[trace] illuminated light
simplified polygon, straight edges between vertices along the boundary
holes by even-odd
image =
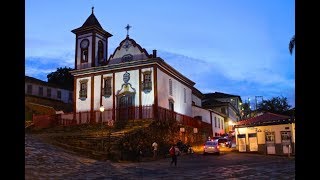
[[[242,105],[241,101],[239,104],[240,105]]]
[[[103,105],[100,107],[100,112],[104,112],[105,109]]]
[[[234,121],[229,120],[228,123],[230,126],[235,124],[232,122]]]

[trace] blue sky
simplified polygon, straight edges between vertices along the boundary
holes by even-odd
[[[109,56],[126,36],[126,31],[124,27],[129,23],[132,27],[129,33],[131,37],[151,54],[153,49],[158,50],[158,56],[197,84],[194,86],[203,93],[218,92],[240,95],[244,103],[249,97],[253,103],[255,96],[263,96],[263,100],[279,96],[288,98],[289,105],[295,107],[295,55],[290,55],[288,48],[289,41],[295,33],[295,5],[293,0],[264,0],[260,1],[254,0],[225,1],[213,0],[169,0],[153,1],[141,0],[137,1],[127,0],[117,1],[95,0],[26,0],[25,5],[25,74],[37,78],[47,81],[46,75],[60,67],[68,66],[74,69],[75,36],[70,30],[80,27],[91,13],[91,7],[94,6],[94,13],[103,28],[113,35],[109,40]]]

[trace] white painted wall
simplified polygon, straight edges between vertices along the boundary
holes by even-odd
[[[192,101],[195,102],[196,107],[197,106],[202,107],[201,99],[193,94],[192,95]]]
[[[210,120],[210,111],[205,109],[200,108],[196,106],[192,106],[192,117],[199,116],[203,117],[202,118],[202,121],[210,124],[211,123]]]
[[[141,70],[141,73],[145,71],[150,71],[151,69],[151,76],[152,86],[152,90],[148,93],[146,93],[142,91],[141,94],[142,100],[141,98],[142,104],[143,105],[153,105],[154,103],[154,81],[155,83],[154,78],[154,73],[153,75],[154,71],[153,68],[146,68]],[[143,80],[143,74],[141,74],[141,83]]]
[[[67,90],[59,88],[48,86],[32,83],[26,82],[25,85],[25,94],[29,94],[27,93],[27,89],[28,85],[31,85],[32,87],[32,91],[31,95],[37,96],[40,97],[48,98],[58,100],[64,101],[62,102],[67,103],[72,103],[73,96],[73,95],[72,91]],[[39,94],[39,87],[43,87],[43,94],[41,97]],[[51,95],[49,98],[47,95],[47,89],[51,89]],[[58,98],[57,93],[59,90],[61,93],[61,98]],[[69,99],[69,95],[70,91],[72,94],[72,98],[70,101]]]
[[[260,126],[251,127],[237,128],[235,129],[236,135],[236,139],[238,134],[246,134],[246,142],[248,146],[248,134],[251,133],[257,133],[258,144],[265,144],[265,131],[270,131],[270,132],[274,131],[275,133],[275,143],[280,144],[281,142],[281,136],[280,132],[283,131],[291,131],[292,142],[295,143],[295,123],[291,124],[282,124],[278,125]],[[289,129],[284,129],[287,127]],[[259,132],[260,131],[262,132]]]
[[[157,69],[157,73],[158,101],[158,105],[167,109],[169,109],[169,100],[171,97],[174,101],[174,111],[185,115],[192,116],[192,106],[191,93],[192,93],[191,89],[181,83],[174,78],[161,71],[160,69]],[[169,79],[173,80],[172,81],[172,88],[173,92],[172,95],[173,96],[169,95]],[[186,103],[184,103],[184,88],[186,88]]]
[[[212,124],[213,136],[215,136],[215,133],[219,133],[223,134],[225,133],[224,129],[225,128],[221,126],[221,123],[225,122],[224,121],[224,117],[214,112],[212,112]],[[219,129],[218,122],[219,120],[220,122],[220,127]],[[215,118],[216,120],[216,126],[215,123]]]
[[[91,94],[91,77],[87,77],[83,78],[78,78],[76,84],[76,101],[76,111],[79,112],[86,111],[90,111]],[[80,82],[81,80],[85,80],[86,79],[88,80],[87,85],[87,98],[84,100],[79,99]]]
[[[94,110],[98,110],[100,109],[100,105],[101,91],[101,75],[97,75],[99,76],[94,76],[94,104],[93,102],[94,106]]]

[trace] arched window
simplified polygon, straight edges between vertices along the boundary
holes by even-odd
[[[103,42],[100,40],[99,39],[98,46],[98,60],[99,62],[103,62],[104,58],[104,47],[103,49],[104,45],[103,47]]]

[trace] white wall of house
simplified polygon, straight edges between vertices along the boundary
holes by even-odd
[[[210,111],[205,109],[200,108],[196,106],[192,106],[192,117],[199,116],[203,117],[202,118],[202,121],[210,124],[211,123],[210,118]]]
[[[192,101],[195,102],[195,105],[201,107],[202,107],[201,99],[195,95],[193,93],[192,96]]]
[[[212,124],[213,134],[215,137],[215,133],[223,134],[225,133],[224,128],[225,128],[224,125],[225,127],[224,122],[224,117],[218,114],[213,112],[212,115]],[[220,122],[220,127],[219,125]]]
[[[73,92],[68,90],[55,87],[53,87],[49,86],[26,82],[25,85],[25,94],[28,94],[40,97],[48,98],[56,100],[60,100],[64,102],[65,103],[72,103],[73,96]],[[28,93],[28,85],[31,85],[32,89],[31,93]],[[39,87],[42,87],[43,89],[43,94],[41,95],[40,96]],[[51,89],[51,96],[48,96],[48,89]],[[61,93],[61,98],[58,98],[58,91],[62,92]],[[71,92],[71,99],[69,98]]]
[[[163,72],[159,69],[157,69],[157,77],[158,97],[158,105],[167,109],[169,109],[169,99],[173,99],[174,101],[174,111],[188,116],[192,116],[192,106],[191,93],[192,93],[191,89],[186,86],[174,78]],[[169,94],[169,79],[173,80],[172,81],[172,95]],[[184,87],[186,90],[186,102],[184,102]]]
[[[153,75],[154,71],[153,68],[145,68],[141,70],[141,73],[147,71],[151,71],[151,76],[152,86],[152,90],[150,92],[146,93],[142,91],[141,94],[141,101],[142,105],[150,105],[154,104],[154,81],[155,83],[154,78],[154,73]],[[141,74],[141,82],[143,82],[143,74]]]
[[[201,116],[202,117],[202,121],[210,124],[211,123],[210,116],[210,112],[212,115],[212,133],[213,131],[212,137],[216,136],[215,135],[215,133],[219,133],[224,134],[225,132],[225,125],[222,125],[224,121],[224,117],[212,111],[206,110],[208,109],[203,109],[199,107],[195,106],[192,106],[192,109],[193,117],[197,116]],[[216,125],[215,127],[214,120],[216,117]],[[219,124],[218,121],[220,121],[220,129],[218,125]]]
[[[87,77],[83,78],[78,78],[76,84],[76,101],[76,111],[79,112],[86,111],[90,111],[91,95],[91,77]],[[80,81],[83,80],[88,80],[87,85],[87,98],[82,100],[82,99],[79,98],[80,85]]]
[[[265,144],[265,131],[274,132],[275,132],[275,142],[276,144],[280,144],[281,142],[281,131],[291,131],[292,142],[295,143],[295,123],[291,124],[282,124],[278,125],[260,126],[249,127],[237,128],[235,129],[236,135],[236,140],[238,134],[246,134],[246,142],[248,146],[248,134],[251,133],[257,133],[257,138],[258,144]]]

